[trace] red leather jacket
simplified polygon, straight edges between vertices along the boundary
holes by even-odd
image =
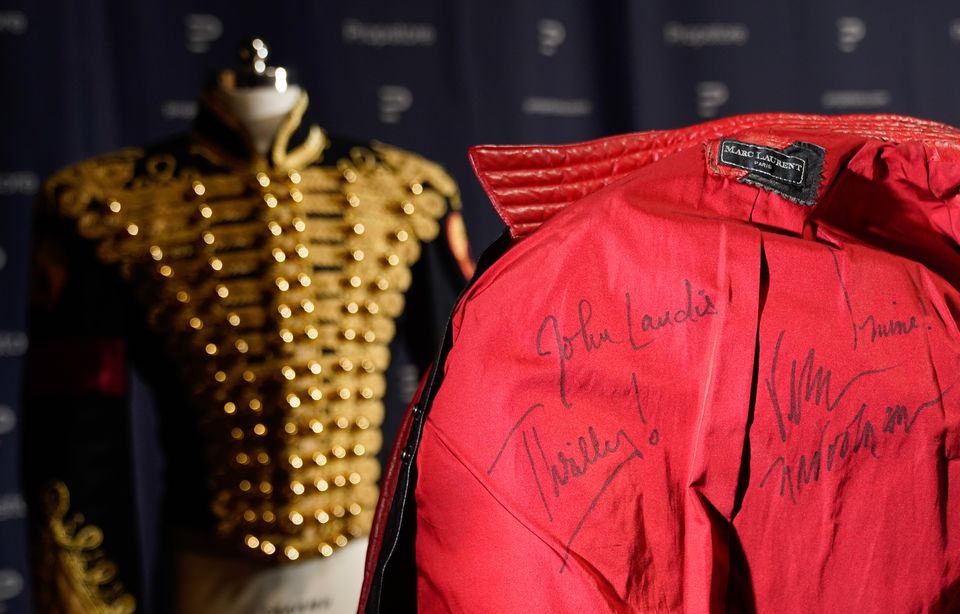
[[[362,609],[443,611],[716,612],[960,612],[960,248],[960,130],[907,117],[760,115],[726,119],[676,131],[643,133],[560,147],[479,147],[470,153],[477,173],[510,231],[484,258],[452,316],[444,346],[404,427],[393,464],[388,468],[370,550]]]

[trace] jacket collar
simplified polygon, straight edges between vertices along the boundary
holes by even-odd
[[[304,92],[282,122],[267,156],[263,156],[254,147],[249,133],[236,116],[231,113],[212,89],[201,94],[198,114],[193,124],[192,135],[199,144],[214,154],[226,166],[236,169],[264,170],[271,168],[280,171],[303,167],[319,161],[328,144],[328,140],[323,130],[317,125],[304,125],[303,118],[309,104],[308,95]]]

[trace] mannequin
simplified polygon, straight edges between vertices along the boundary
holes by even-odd
[[[334,138],[304,119],[310,102],[284,68],[268,66],[266,45],[253,39],[239,68],[223,71],[203,95],[191,130],[169,139],[84,160],[59,171],[46,182],[39,210],[30,368],[24,403],[29,477],[39,610],[56,612],[79,598],[89,612],[183,612],[356,611],[368,536],[377,499],[385,413],[403,413],[408,401],[387,384],[412,368],[422,373],[439,336],[439,325],[463,284],[464,261],[456,253],[457,184],[434,162],[386,144]],[[129,416],[155,416],[156,450],[130,437]],[[161,484],[129,469],[133,451],[162,463]],[[137,497],[140,491],[163,492],[162,506]],[[159,558],[141,546],[140,534],[156,539]],[[158,527],[139,523],[153,509]],[[50,381],[51,365],[71,364]],[[130,391],[134,371],[144,384]],[[154,587],[141,579],[158,577]]]
[[[215,93],[229,113],[239,121],[248,133],[256,150],[263,155],[267,153],[284,118],[293,108],[303,93],[299,85],[289,82],[289,73],[285,68],[266,65],[269,50],[261,39],[253,39],[248,47],[241,50],[241,58],[247,61],[238,72],[229,70],[222,72]]]
[[[317,558],[282,566],[264,566],[245,560],[238,560],[232,553],[212,554],[204,549],[187,547],[181,551],[178,567],[179,587],[178,611],[183,613],[284,611],[311,603],[317,610],[334,614],[354,612],[359,601],[368,538],[354,539],[330,558]],[[289,82],[290,74],[287,68],[267,65],[269,50],[261,39],[256,38],[240,50],[241,66],[237,71],[228,69],[220,73],[217,88],[210,93],[245,130],[254,149],[262,156],[266,157],[283,122],[303,95],[301,86]]]

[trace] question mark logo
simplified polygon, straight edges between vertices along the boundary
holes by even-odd
[[[379,110],[379,118],[383,123],[392,124],[399,122],[403,113],[407,111],[412,106],[413,100],[412,92],[406,86],[392,85],[385,85],[378,88]]]
[[[699,116],[705,118],[715,117],[717,115],[719,108],[727,102],[729,98],[729,89],[725,83],[718,81],[705,81],[696,84],[696,93],[697,111]]]
[[[539,47],[540,53],[545,56],[551,56],[555,55],[559,48],[564,43],[566,36],[566,29],[563,23],[557,20],[544,18],[537,23]]]
[[[855,51],[859,44],[866,37],[866,26],[863,20],[857,17],[842,17],[836,20],[837,38],[837,43],[838,47],[842,52],[851,53]]]

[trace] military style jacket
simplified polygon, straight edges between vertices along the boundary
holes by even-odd
[[[267,158],[255,154],[242,127],[211,98],[206,98],[191,133],[150,147],[123,150],[68,167],[47,181],[37,221],[30,350],[25,386],[25,467],[31,492],[38,603],[47,611],[131,612],[143,601],[144,585],[164,581],[153,561],[165,558],[171,527],[216,536],[223,549],[282,563],[332,555],[350,539],[367,535],[378,491],[385,405],[403,407],[435,342],[438,314],[448,309],[469,265],[455,182],[437,165],[416,155],[381,143],[358,144],[333,138],[302,120],[308,104],[305,95],[285,120]]]

